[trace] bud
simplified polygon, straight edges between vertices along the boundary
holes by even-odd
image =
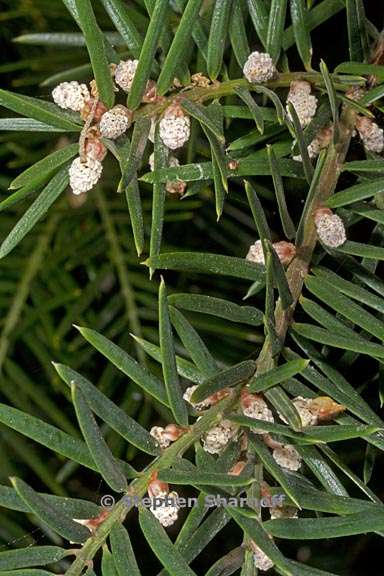
[[[207,452],[213,454],[218,454],[222,452],[222,451],[229,442],[236,437],[238,432],[239,426],[231,421],[224,419],[216,426],[210,430],[202,437],[203,449]]]
[[[187,428],[179,426],[175,424],[171,423],[166,426],[164,430],[164,437],[168,438],[171,442],[173,442],[180,438],[180,437],[186,433],[187,429]]]
[[[324,148],[328,147],[332,139],[333,135],[333,127],[329,126],[324,128],[320,130],[316,136],[308,146],[307,149],[310,160],[316,158]],[[293,160],[297,161],[302,162],[302,158],[300,154],[293,156]]]
[[[251,541],[251,547],[253,554],[254,565],[258,570],[263,571],[267,571],[275,565],[270,558],[258,547],[254,541]]]
[[[194,409],[199,412],[204,410],[210,407],[211,403],[209,398],[207,398],[202,401],[196,403],[191,400],[192,395],[194,392],[198,387],[197,385],[193,385],[193,386],[188,387],[185,391],[183,395],[184,400],[193,406]]]
[[[101,101],[97,101],[95,106],[95,98],[90,98],[85,102],[83,107],[81,110],[81,117],[83,120],[87,120],[90,114],[93,113],[93,120],[99,123],[103,115],[107,112],[107,108]]]
[[[323,396],[312,399],[309,407],[314,416],[320,421],[325,421],[330,420],[334,418],[346,410],[345,406],[337,403],[331,398],[327,396]]]
[[[150,507],[150,510],[154,516],[158,519],[161,525],[165,527],[168,527],[172,525],[177,521],[179,508],[178,501],[178,493],[174,491],[166,495],[156,497]]]
[[[190,404],[194,407],[196,411],[201,411],[206,409],[213,405],[217,404],[221,400],[228,396],[232,391],[228,388],[224,388],[216,392],[207,398],[195,404],[191,399],[194,392],[197,388],[197,384],[187,388],[184,393],[183,398]]]
[[[64,109],[70,109],[79,113],[88,99],[89,99],[90,95],[86,84],[80,84],[76,81],[72,81],[70,82],[64,82],[55,87],[52,93],[53,100],[58,106]]]
[[[156,102],[162,98],[157,96],[157,92],[156,83],[152,80],[148,80],[146,87],[145,93],[144,94],[142,100],[143,103],[152,103]]]
[[[211,80],[205,76],[200,72],[196,73],[191,76],[191,82],[193,86],[199,87],[206,88],[211,84]]]
[[[360,86],[353,86],[347,90],[345,94],[345,96],[351,100],[358,102],[364,95],[365,93],[365,89]]]
[[[147,491],[148,491],[148,494],[151,498],[160,497],[166,496],[169,492],[169,487],[168,483],[158,480],[155,474],[153,479],[149,483]]]
[[[316,414],[311,411],[311,407],[313,400],[312,398],[306,398],[299,396],[293,399],[293,403],[296,409],[300,416],[303,427],[316,425],[318,421]],[[279,413],[279,417],[287,424],[288,423],[284,417]]]
[[[282,445],[278,447],[273,450],[273,457],[278,464],[282,467],[290,470],[295,471],[299,470],[301,463],[301,457],[295,448],[291,445]]]
[[[101,118],[99,128],[102,136],[113,140],[118,138],[126,132],[131,123],[132,113],[125,107],[121,105],[117,105],[110,110],[104,113]]]
[[[177,104],[176,104],[169,107],[165,114],[160,122],[160,138],[167,147],[173,150],[181,147],[189,140],[190,134],[190,119]]]
[[[296,252],[296,248],[292,243],[285,241],[279,241],[272,245],[281,263],[285,266],[289,265],[289,264],[295,256]],[[250,246],[249,250],[246,257],[247,260],[259,264],[265,264],[264,254],[261,240],[257,240],[254,244]]]
[[[69,183],[73,193],[77,195],[91,190],[98,182],[101,176],[103,167],[100,161],[89,157],[83,163],[80,157],[77,157],[72,163],[69,169]]]
[[[313,426],[323,421],[331,420],[341,413],[345,411],[346,407],[337,403],[329,397],[325,396],[313,398],[306,398],[299,396],[293,399],[293,402],[301,418],[303,428],[304,426]],[[287,423],[283,416],[279,414],[280,418],[286,423]]]
[[[326,246],[332,248],[336,248],[342,245],[346,242],[346,233],[344,224],[341,218],[337,215],[332,213],[331,209],[325,208],[319,208],[314,215],[314,220],[319,240]]]
[[[296,250],[295,246],[291,243],[286,241],[278,241],[280,242],[273,243],[273,247],[278,256],[280,261],[284,266],[288,266],[296,254]]]
[[[167,180],[165,186],[165,188],[168,193],[181,195],[184,193],[187,183],[181,180]],[[174,156],[170,155],[168,159],[168,166],[171,168],[180,166],[179,160]],[[155,170],[154,169],[154,153],[152,153],[149,158],[149,163],[151,171]]]
[[[179,180],[172,180],[166,182],[165,187],[166,190],[169,194],[177,196],[182,196],[184,193],[187,185],[185,181]]]
[[[157,441],[160,447],[160,448],[164,449],[168,447],[171,443],[171,440],[168,435],[164,434],[164,428],[159,426],[153,426],[150,431],[150,435]]]
[[[272,413],[264,400],[261,395],[252,394],[244,387],[241,392],[241,406],[243,414],[248,417],[269,422],[274,422],[274,418]],[[259,434],[264,434],[265,432],[256,428],[251,428],[252,432]]]
[[[378,126],[372,119],[364,116],[358,116],[356,122],[356,127],[358,131],[364,146],[367,151],[373,152],[379,154],[383,151],[384,145],[384,133],[383,129]]]
[[[107,149],[101,141],[99,137],[95,135],[91,135],[86,138],[84,149],[85,157],[93,159],[102,162],[105,157],[107,153]]]
[[[271,56],[267,53],[263,53],[256,51],[250,54],[243,68],[243,73],[248,82],[253,83],[263,83],[269,81],[277,75],[277,71],[273,63]]]
[[[289,114],[288,103],[290,102],[294,107],[301,125],[303,127],[307,126],[315,115],[317,106],[317,98],[313,95],[311,95],[311,85],[305,81],[293,81],[290,85],[290,89],[287,98],[287,106],[288,116],[292,119]]]
[[[116,67],[114,73],[115,83],[127,93],[130,91],[136,71],[138,64],[138,60],[128,60],[124,61],[120,61]]]
[[[161,448],[167,448],[171,443],[175,441],[183,435],[188,429],[177,425],[172,423],[173,424],[168,424],[165,428],[158,426],[152,427],[150,431],[150,435],[154,437],[159,444]]]
[[[254,244],[251,245],[248,251],[246,258],[249,261],[259,264],[265,264],[265,261],[263,249],[261,240],[257,240]]]
[[[93,518],[85,519],[78,519],[74,518],[73,521],[86,527],[90,530],[91,533],[94,533],[99,526],[103,523],[105,519],[109,516],[110,512],[109,510],[102,510],[99,515]]]

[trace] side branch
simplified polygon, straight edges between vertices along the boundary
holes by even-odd
[[[357,114],[354,108],[346,106],[343,111],[340,118],[338,141],[329,146],[320,178],[315,190],[312,202],[309,208],[304,225],[303,241],[301,245],[297,247],[297,254],[287,270],[288,283],[293,297],[293,303],[287,310],[283,309],[279,299],[276,305],[275,312],[275,320],[276,332],[281,341],[284,342],[288,328],[292,320],[295,309],[303,288],[304,280],[309,270],[313,254],[317,241],[317,237],[313,215],[317,208],[321,207],[333,193],[336,187],[349,146]],[[271,345],[267,337],[257,363],[259,373],[267,371],[274,365],[274,360]]]

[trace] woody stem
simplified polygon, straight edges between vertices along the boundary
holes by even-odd
[[[294,301],[289,308],[284,309],[279,298],[275,310],[275,329],[281,343],[285,340],[286,334],[293,317],[294,312],[302,291],[305,278],[308,273],[316,244],[317,238],[313,215],[316,210],[323,205],[335,190],[349,146],[350,140],[354,127],[357,113],[355,109],[347,106],[343,111],[340,117],[338,141],[329,146],[321,173],[313,195],[313,198],[306,215],[306,219],[304,223],[303,240],[297,248],[297,253],[287,271],[288,284]],[[258,359],[258,372],[262,373],[270,369],[274,364],[271,344],[267,337]]]
[[[249,83],[246,79],[242,78],[219,83],[214,83],[207,87],[192,87],[184,89],[184,91],[175,93],[166,98],[160,98],[157,103],[144,105],[134,112],[133,121],[140,117],[150,117],[162,114],[166,108],[170,106],[175,99],[180,99],[181,96],[189,100],[201,102],[235,94],[238,88],[245,88],[251,91],[257,91],[259,85]],[[321,74],[316,72],[290,72],[279,74],[277,79],[264,83],[263,86],[274,90],[278,88],[289,87],[292,81],[301,80],[305,80],[318,87],[325,88],[323,78]],[[365,84],[364,78],[353,76],[342,76],[335,74],[332,77],[336,89],[344,92],[351,88],[351,85],[361,85]]]
[[[222,419],[224,412],[230,408],[237,400],[236,394],[231,394],[225,398],[206,412],[190,429],[175,442],[136,479],[132,481],[126,494],[117,503],[106,518],[78,552],[74,561],[66,572],[64,576],[80,576],[84,568],[95,555],[99,549],[103,545],[114,525],[118,522],[122,523],[134,504],[134,498],[142,498],[146,492],[154,473],[170,467],[176,460],[206,432],[217,424]]]

